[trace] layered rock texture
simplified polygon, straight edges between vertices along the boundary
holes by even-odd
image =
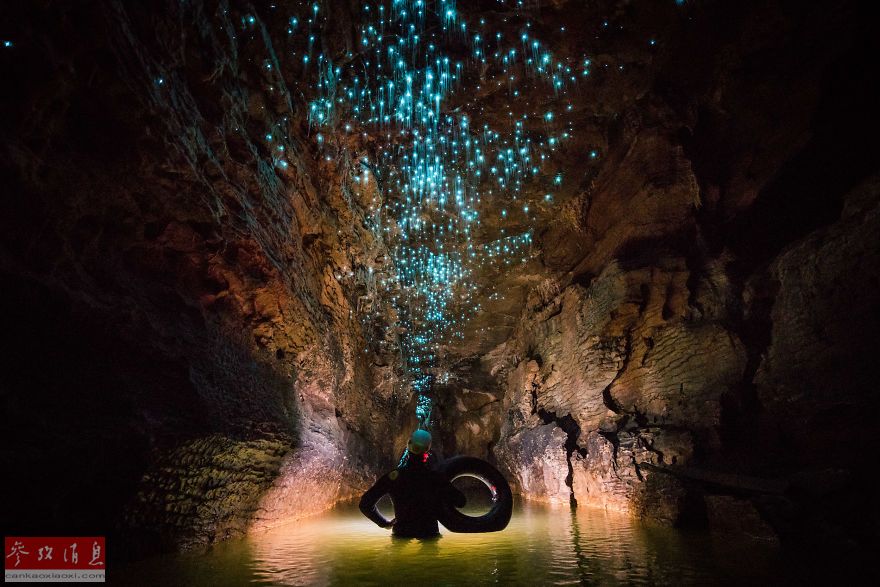
[[[528,286],[511,336],[483,356],[482,372],[493,375],[503,391],[501,435],[493,451],[526,497],[547,502],[604,507],[671,524],[695,523],[772,540],[782,538],[840,545],[877,537],[878,510],[869,496],[868,474],[851,447],[870,444],[878,402],[870,372],[878,315],[878,213],[877,154],[857,112],[866,113],[858,64],[866,47],[854,6],[835,5],[831,22],[820,22],[821,10],[790,22],[782,6],[730,10],[706,5],[697,26],[717,34],[715,55],[701,53],[702,37],[685,38],[652,73],[654,83],[606,126],[606,161],[565,205],[566,212],[541,232],[541,269],[519,277]],[[817,57],[809,66],[792,58],[802,50]]]
[[[563,505],[603,507],[670,524],[696,524],[764,539],[844,544],[875,541],[880,523],[864,454],[876,437],[877,394],[872,376],[878,321],[880,199],[875,55],[879,48],[864,5],[857,2],[582,2],[559,0],[533,9],[535,27],[564,59],[591,55],[591,74],[572,95],[567,115],[572,139],[544,171],[564,178],[555,194],[522,193],[534,213],[509,231],[534,230],[534,246],[525,262],[474,277],[480,311],[441,353],[448,368],[435,387],[433,424],[438,450],[490,458],[506,471],[523,497]],[[203,545],[321,510],[360,490],[394,460],[415,420],[411,394],[401,374],[395,315],[377,293],[376,280],[393,273],[369,189],[350,189],[374,140],[368,134],[335,137],[320,151],[307,121],[308,70],[282,50],[287,21],[271,17],[282,4],[173,1],[156,8],[110,0],[92,3],[7,2],[0,21],[16,25],[14,47],[2,49],[0,264],[4,349],[0,380],[8,421],[2,453],[5,470],[14,472],[1,515],[10,534],[115,534],[133,552]],[[512,116],[503,91],[485,83],[453,107],[494,125]],[[352,42],[357,2],[323,2],[335,17],[320,45],[343,48]],[[501,209],[512,205],[503,193],[481,207],[481,240],[499,238]],[[501,27],[513,16],[489,0],[458,6]],[[235,36],[245,15],[253,15],[252,35]],[[538,92],[526,101],[540,120],[544,105]]]
[[[535,295],[523,314],[522,329],[498,351],[487,366],[506,379],[501,437],[495,452],[516,480],[523,495],[534,499],[619,510],[673,524],[704,517],[720,528],[751,519],[756,536],[774,536],[770,521],[781,534],[802,531],[802,516],[830,516],[822,530],[839,539],[840,528],[851,524],[870,536],[877,509],[847,502],[865,490],[867,479],[858,459],[846,447],[870,442],[871,417],[878,400],[871,390],[869,334],[878,326],[876,295],[864,285],[878,277],[880,183],[873,177],[847,194],[839,220],[790,244],[767,265],[737,286],[731,279],[732,259],[713,260],[696,274],[684,258],[616,259],[586,285],[573,283],[548,299]]]
[[[389,429],[403,435],[413,410],[407,390],[396,379],[397,358],[383,335],[389,318],[373,309],[371,292],[386,253],[363,202],[354,199],[340,179],[354,164],[352,151],[329,162],[311,151],[282,81],[264,91],[262,65],[252,58],[255,45],[217,37],[213,24],[224,8],[172,4],[154,12],[122,1],[92,4],[32,3],[3,7],[18,28],[14,51],[4,53],[3,195],[0,212],[4,347],[2,379],[8,422],[3,454],[5,468],[19,472],[3,511],[4,526],[31,534],[103,533],[115,528],[125,540],[136,536],[138,548],[188,547],[240,535],[248,529],[320,511],[368,486],[377,472],[391,465],[400,443],[389,442]],[[277,153],[265,153],[264,134],[273,132],[282,116],[289,130],[276,141]],[[257,44],[261,51],[272,42],[267,36]]]

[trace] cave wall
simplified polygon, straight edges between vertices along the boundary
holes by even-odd
[[[585,126],[603,134],[608,148],[599,169],[585,171],[580,189],[541,234],[543,271],[536,273],[514,333],[482,359],[481,376],[492,375],[503,388],[496,456],[525,497],[552,503],[602,507],[669,524],[694,524],[766,538],[840,544],[877,539],[878,508],[870,504],[868,474],[851,447],[869,443],[878,401],[870,372],[878,315],[877,159],[868,87],[878,80],[865,60],[877,43],[863,26],[863,5],[836,1],[799,10],[788,2],[739,5],[699,4],[671,50],[629,108],[603,122],[600,111]]]
[[[437,454],[443,456],[464,455],[473,456],[495,463],[494,447],[500,436],[501,426],[501,405],[504,389],[495,378],[481,369],[479,359],[462,362],[454,371],[446,373],[443,381],[435,382],[432,416],[434,435],[432,447]]]
[[[5,189],[0,208],[0,272],[2,276],[4,354],[0,380],[7,418],[3,456],[5,468],[19,472],[9,483],[2,516],[8,531],[29,534],[112,534],[117,555],[126,549],[186,548],[235,536],[289,517],[317,512],[363,488],[396,457],[386,431],[400,430],[413,412],[405,389],[397,382],[397,356],[385,331],[391,317],[375,312],[366,317],[374,279],[381,273],[386,250],[363,200],[349,193],[344,179],[359,169],[357,145],[333,158],[319,158],[304,140],[308,127],[282,79],[265,66],[265,55],[275,56],[268,25],[246,4],[169,2],[157,7],[110,1],[86,3],[29,2],[3,5],[3,21],[16,24],[15,48],[3,53],[4,96],[0,168]],[[226,23],[234,30],[247,14],[257,15],[253,27],[237,36],[216,25]]]

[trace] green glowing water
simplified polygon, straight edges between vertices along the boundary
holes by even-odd
[[[108,581],[118,584],[212,586],[235,585],[503,585],[640,584],[653,585],[777,584],[785,573],[778,551],[765,544],[635,524],[627,516],[586,509],[576,510],[519,503],[507,530],[491,534],[445,534],[439,539],[426,541],[391,539],[389,532],[372,525],[352,505],[339,507],[322,516],[296,522],[247,539],[223,544],[206,553],[154,558],[108,572]]]

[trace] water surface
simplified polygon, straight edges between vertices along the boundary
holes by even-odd
[[[353,505],[342,505],[321,516],[295,522],[243,540],[224,543],[207,553],[166,556],[142,561],[108,573],[109,581],[120,584],[213,586],[236,585],[410,585],[416,587],[431,585],[576,585],[580,584],[671,585],[774,584],[781,578],[783,565],[776,549],[766,544],[639,524],[623,515],[588,509],[553,508],[531,503],[517,503],[512,521],[504,532],[487,534],[456,534],[447,532],[433,540],[395,539],[363,517]]]

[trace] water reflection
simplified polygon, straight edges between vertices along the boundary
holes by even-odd
[[[205,555],[174,556],[142,562],[121,571],[118,578],[130,584],[171,585],[385,585],[392,584],[455,585],[680,584],[723,584],[771,581],[780,569],[775,551],[761,544],[712,539],[702,534],[688,534],[669,529],[647,527],[631,522],[626,516],[594,510],[555,509],[533,504],[517,504],[509,528],[499,534],[445,534],[437,539],[392,539],[388,531],[377,528],[352,506],[341,507],[325,515],[300,521],[238,542],[224,544]]]

